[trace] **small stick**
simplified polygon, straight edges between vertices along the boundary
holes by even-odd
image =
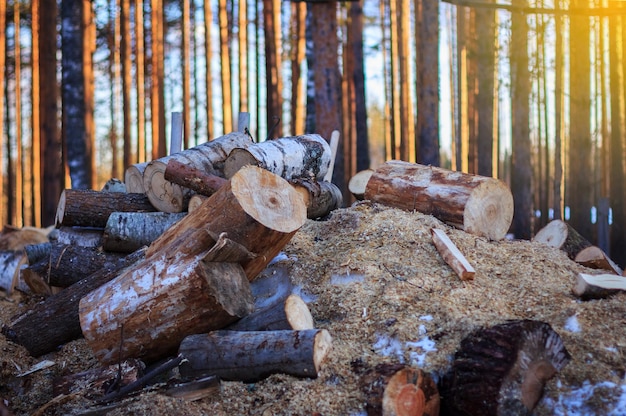
[[[435,246],[444,260],[457,274],[462,280],[471,280],[474,278],[475,270],[443,230],[434,228],[431,229],[433,242]]]
[[[331,133],[330,143],[331,153],[331,159],[329,168],[323,180],[326,181],[331,182],[334,168],[337,151],[340,135],[339,131],[335,130]]]

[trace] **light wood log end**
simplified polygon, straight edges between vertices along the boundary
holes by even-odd
[[[465,207],[463,216],[464,218],[463,229],[469,233],[486,237],[491,240],[498,241],[504,238],[509,229],[512,222],[514,208],[512,195],[510,189],[500,180],[493,179],[484,181],[473,190],[470,195]]]
[[[313,363],[317,374],[321,368],[321,366],[329,353],[331,349],[332,343],[332,338],[330,334],[326,329],[322,329],[315,335],[314,346],[314,352]]]

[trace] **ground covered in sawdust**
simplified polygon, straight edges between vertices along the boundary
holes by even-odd
[[[533,319],[547,322],[560,335],[573,360],[547,384],[544,397],[536,410],[537,415],[626,415],[626,292],[607,299],[582,302],[573,297],[571,290],[578,272],[595,272],[571,262],[563,252],[537,243],[518,241],[493,242],[450,228],[431,216],[362,203],[350,208],[335,211],[327,221],[308,221],[285,249],[284,262],[291,266],[292,279],[297,291],[308,304],[317,327],[327,329],[333,338],[333,347],[317,379],[299,379],[285,375],[275,375],[256,383],[222,382],[220,391],[212,396],[193,402],[167,397],[154,387],[100,411],[80,392],[67,396],[53,396],[52,381],[56,376],[82,371],[98,365],[83,340],[71,342],[58,351],[36,359],[29,356],[23,348],[0,337],[0,395],[16,415],[38,414],[53,415],[103,414],[116,415],[281,415],[363,415],[365,400],[354,365],[369,367],[382,363],[407,363],[428,371],[437,379],[449,368],[450,361],[462,338],[478,327],[493,325],[511,319]],[[434,227],[443,228],[476,270],[475,280],[463,282],[444,262],[432,243],[430,229]],[[0,299],[0,323],[4,324],[23,306],[25,299]],[[17,376],[42,360],[51,360],[55,365],[22,377]]]

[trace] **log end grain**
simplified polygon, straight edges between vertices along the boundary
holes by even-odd
[[[622,276],[610,274],[594,275],[579,273],[575,284],[572,289],[572,293],[583,300],[587,300],[605,298],[617,293],[620,291],[626,291],[626,279]]]
[[[365,197],[365,191],[369,180],[375,171],[371,169],[366,169],[355,174],[350,180],[348,186],[349,190],[357,200],[363,200]]]
[[[332,345],[332,338],[330,334],[327,330],[323,329],[316,333],[314,340],[313,357],[313,362],[316,374],[320,372],[319,371],[323,363],[330,352]]]
[[[514,206],[513,205],[513,198],[510,189],[501,181],[495,180],[486,180],[472,190],[464,210],[464,221],[463,228],[466,232],[477,235],[481,235],[491,240],[497,241],[504,238],[510,227],[513,217]]]
[[[382,413],[386,415],[409,416],[417,415],[430,416],[435,416],[439,414],[440,400],[437,387],[432,378],[421,370],[406,367],[398,371],[389,379],[383,395],[382,404]]]
[[[145,190],[143,180],[143,174],[148,163],[144,161],[144,163],[135,164],[128,167],[125,172],[125,178],[126,191],[129,193],[145,193]]]
[[[308,307],[299,295],[291,294],[285,301],[285,314],[292,330],[305,330],[314,328],[314,323],[313,318]]]
[[[152,205],[159,211],[172,213],[176,212],[180,212],[184,210],[186,201],[183,189],[180,185],[175,184],[165,179],[165,172],[167,164],[159,160],[154,160],[146,166],[143,176],[143,182],[145,193],[148,197]]]
[[[559,248],[562,247],[566,240],[567,239],[568,231],[567,223],[561,220],[556,219],[552,221],[545,226],[534,235],[533,241],[543,243],[551,247]]]
[[[228,157],[224,163],[224,173],[225,177],[229,179],[233,177],[242,167],[249,165],[255,166],[259,166],[259,162],[250,151],[242,148],[236,148],[231,151]]]
[[[284,179],[261,168],[253,166],[246,166],[239,171],[243,174],[233,176],[231,180],[231,187],[233,193],[246,213],[264,226],[283,233],[290,233],[300,228],[306,222],[307,216],[306,206],[301,195]],[[263,192],[258,191],[263,188]]]

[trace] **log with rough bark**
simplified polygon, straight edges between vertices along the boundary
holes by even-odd
[[[240,244],[256,256],[242,264],[249,279],[254,279],[290,240],[295,233],[306,221],[306,208],[300,195],[286,180],[266,170],[256,167],[250,166],[240,170],[230,181],[195,210],[170,228],[148,248],[147,257],[163,252],[171,256],[194,256],[203,252],[215,242],[214,236],[226,231],[230,239]]]
[[[248,254],[222,236],[214,246],[204,256],[196,255],[187,256],[167,250],[148,257],[84,297],[80,302],[79,311],[82,332],[97,359],[103,363],[108,364],[130,357],[156,361],[175,352],[183,338],[191,334],[205,332],[222,328],[252,312],[254,304],[248,280],[239,261]]]
[[[230,152],[236,148],[245,148],[252,144],[250,137],[243,133],[234,132],[178,153],[155,160],[149,163],[144,172],[143,176],[145,192],[151,202],[159,211],[168,212],[180,212],[185,210],[192,192],[188,189],[164,179],[165,171],[170,160],[175,160],[210,174],[223,176],[223,167],[224,161]]]
[[[118,253],[106,252],[98,248],[56,244],[52,244],[49,256],[30,266],[29,269],[40,276],[43,280],[56,287],[68,287],[77,282],[101,269],[116,269],[125,263],[125,255]]]
[[[321,181],[328,171],[331,159],[331,149],[326,140],[317,134],[310,134],[301,136],[287,137],[258,143],[243,149],[234,149],[229,155],[224,164],[224,173],[227,178],[231,178],[238,170],[247,165],[259,166],[272,172],[288,180],[299,178],[314,178]]]
[[[58,293],[53,295],[38,303],[24,312],[12,318],[9,324],[2,327],[2,332],[8,340],[24,346],[32,356],[39,356],[54,350],[59,346],[82,336],[78,311],[81,298],[117,276],[123,269],[144,258],[145,250],[140,250],[126,257],[123,266],[113,270],[102,269]]]
[[[5,250],[0,252],[0,289],[6,292],[7,295],[11,295],[18,284],[20,268],[27,263],[27,258],[23,250]]]
[[[440,229],[433,228],[431,230],[433,242],[438,251],[444,260],[455,272],[462,280],[473,280],[475,274],[475,270],[458,248],[450,239],[444,231]]]
[[[50,240],[58,244],[73,245],[84,247],[101,247],[104,228],[74,227],[61,227],[52,232]]]
[[[421,370],[410,367],[404,364],[380,364],[372,368],[363,368],[363,361],[353,361],[353,369],[359,376],[359,385],[365,396],[365,410],[369,416],[380,415],[412,415],[435,416],[439,414],[440,398],[436,384],[430,375]]]
[[[64,226],[74,226],[104,228],[110,214],[114,212],[152,212],[156,210],[145,195],[140,194],[113,192],[104,192],[82,189],[65,189],[62,193],[59,199],[56,216],[56,223],[57,227]]]
[[[451,369],[444,377],[440,387],[444,414],[499,415],[530,415],[541,397],[545,383],[566,366],[571,358],[558,334],[547,323],[528,320],[520,320],[480,329],[463,339],[459,349],[455,354]]]
[[[467,174],[434,167],[399,161],[388,161],[379,167],[373,174],[366,185],[365,198],[371,201],[410,211],[416,210],[426,214],[430,214],[447,223],[474,235],[483,236],[493,240],[500,240],[505,237],[512,221],[513,213],[513,199],[510,190],[502,181],[489,177]]]
[[[257,381],[275,373],[282,373],[300,377],[316,378],[331,347],[332,339],[328,331],[321,329],[298,331],[287,330],[277,331],[216,331],[206,334],[197,334],[186,337],[180,345],[179,352],[185,359],[180,368],[181,376],[190,378],[208,375],[215,375],[223,379],[249,382]]]
[[[144,246],[148,246],[173,225],[184,217],[187,213],[169,213],[161,212],[139,213],[116,213],[111,214],[104,229],[102,244],[103,250],[125,253],[130,253]]]
[[[164,174],[164,178],[169,181],[191,190],[201,195],[210,196],[223,186],[228,180],[217,175],[206,173],[205,171],[183,163],[176,159],[172,159],[168,161]]]
[[[580,251],[575,257],[574,261],[586,267],[597,269],[606,270],[621,276],[622,272],[623,272],[620,267],[609,258],[603,250],[596,246],[590,246]]]
[[[145,190],[143,182],[143,175],[148,162],[142,162],[144,163],[133,164],[128,167],[125,172],[125,181],[126,191],[129,193],[139,193],[144,194]]]
[[[607,274],[593,275],[582,273],[577,274],[577,280],[575,285],[572,290],[575,295],[583,300],[599,299],[611,296],[621,291],[626,291],[626,278],[622,276],[613,274]]]
[[[576,255],[584,249],[592,245],[589,241],[579,234],[576,230],[563,220],[553,220],[535,234],[533,241],[546,244],[549,246],[560,249],[566,253],[571,260],[575,259]]]
[[[302,196],[307,207],[307,217],[310,219],[322,218],[328,215],[332,211],[341,207],[343,202],[343,197],[340,190],[337,186],[330,182],[323,181],[319,182],[311,179],[295,179],[290,182]]]
[[[371,177],[374,173],[374,169],[367,169],[356,173],[350,180],[348,185],[348,189],[357,200],[363,200],[365,197],[365,192],[367,183]]]
[[[45,258],[49,256],[51,249],[52,244],[49,242],[42,243],[25,245],[24,250],[28,260],[28,265],[32,265]]]
[[[309,309],[305,302],[297,294],[291,294],[286,299],[265,308],[259,309],[224,329],[235,331],[262,331],[285,330],[299,330],[314,329],[314,324],[313,319]]]

